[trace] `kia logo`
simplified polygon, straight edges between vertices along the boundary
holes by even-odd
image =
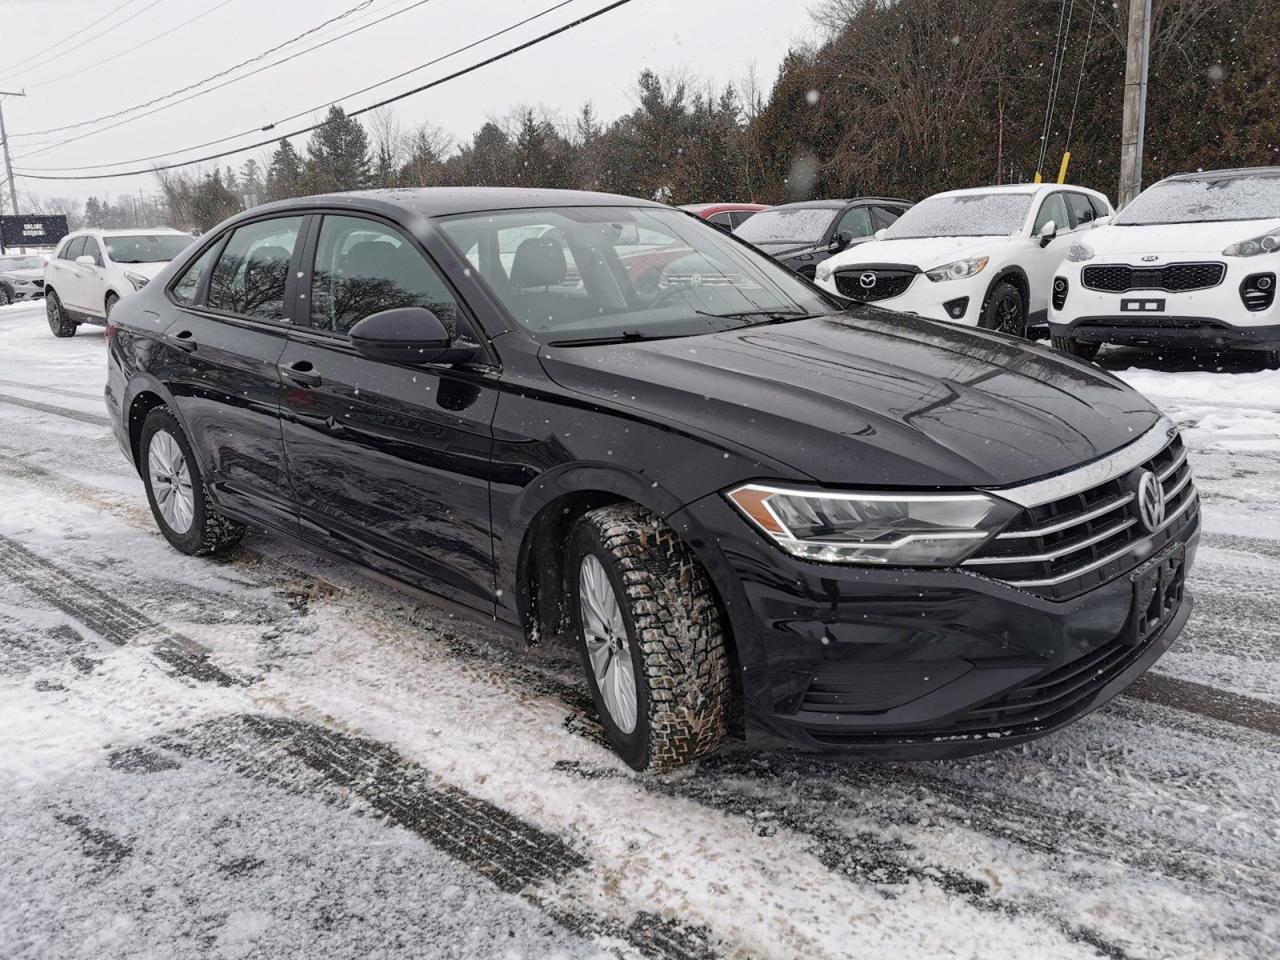
[[[1140,521],[1149,533],[1155,533],[1164,522],[1166,513],[1166,503],[1164,487],[1152,471],[1146,471],[1141,476],[1138,487],[1138,512]]]
[[[859,279],[860,286],[865,289],[870,289],[874,287],[877,282],[876,274],[868,272],[861,275]]]
[[[1154,262],[1158,261],[1159,257],[1158,255],[1146,255],[1141,258],[1143,262]]]

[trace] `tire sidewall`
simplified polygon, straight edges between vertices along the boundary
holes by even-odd
[[[56,291],[49,291],[45,296],[46,316],[49,327],[55,337],[63,338],[73,336],[77,325],[70,321]]]
[[[649,760],[648,754],[650,742],[650,700],[647,675],[628,596],[617,559],[603,544],[593,527],[579,523],[572,537],[569,553],[570,561],[566,574],[567,596],[571,598],[570,607],[571,623],[590,692],[601,724],[611,745],[624,762],[635,769],[644,769]],[[586,555],[593,555],[600,561],[613,588],[621,610],[636,682],[637,723],[632,733],[624,733],[612,719],[601,695],[587,649],[585,634],[581,618],[580,571],[582,561]]]
[[[994,286],[988,296],[983,308],[980,325],[983,329],[1025,339],[1027,334],[1027,306],[1020,291],[1015,285],[1005,280],[1000,280]],[[1002,329],[996,316],[996,307],[1010,293],[1016,298],[1019,308],[1020,326],[1016,334]]]
[[[207,521],[203,480],[199,465],[185,431],[174,415],[167,408],[159,407],[150,413],[144,423],[139,445],[139,466],[150,507],[161,532],[173,547],[186,554],[200,553],[204,538],[204,529]],[[149,466],[149,452],[152,438],[161,431],[169,433],[181,449],[191,477],[193,498],[193,520],[186,532],[179,535],[169,527],[160,510],[154,493]]]

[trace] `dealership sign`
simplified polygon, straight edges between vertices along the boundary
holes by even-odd
[[[31,216],[0,216],[0,248],[31,246],[54,246],[69,233],[66,215],[44,216],[29,215]]]

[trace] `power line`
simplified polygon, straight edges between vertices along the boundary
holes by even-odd
[[[1067,133],[1065,149],[1069,152],[1080,95],[1086,62],[1088,54],[1097,6],[1096,0],[1090,0],[1091,12],[1089,24],[1083,49],[1075,94]]]
[[[52,44],[21,60],[10,65],[10,72],[3,74],[6,78],[16,73],[18,68],[42,56],[46,53],[63,44],[97,25],[131,4],[137,0],[124,0],[126,1],[113,8],[109,12],[76,31],[63,37]],[[56,59],[64,54],[57,54],[52,59]]]
[[[162,105],[146,112],[82,134],[49,144],[33,145],[33,149],[17,158],[21,160],[41,155],[59,147],[114,129],[182,104],[254,76],[307,54],[426,4],[432,0],[417,0],[408,6],[339,34],[313,46],[292,54],[236,77],[232,77],[208,89],[196,91],[185,97]],[[275,124],[257,127],[238,135],[269,128]],[[123,164],[94,164],[93,167],[119,166]],[[85,167],[63,169],[88,169]]]
[[[1046,101],[1046,108],[1036,169],[1038,176],[1043,167],[1046,154],[1052,115],[1055,106],[1057,82],[1060,70],[1061,58],[1065,48],[1064,29],[1064,21],[1066,22],[1068,31],[1070,19],[1067,13],[1067,0],[1061,0],[1058,30],[1055,38],[1054,57],[1051,69],[1050,83]],[[1072,11],[1074,6],[1074,0],[1070,0]]]
[[[372,4],[376,0],[364,0],[356,5],[317,25],[254,56],[203,79],[163,95],[118,111],[88,120],[41,130],[12,134],[12,138],[27,138],[76,129],[129,114],[190,91],[227,75],[323,29]]]
[[[181,29],[215,12],[235,0],[222,0],[212,7],[197,15],[174,26],[150,38],[96,62],[80,67],[68,73],[46,80],[28,84],[29,89],[44,87],[79,75],[125,56]]]
[[[320,105],[303,110],[277,121],[281,123],[298,118],[396,81],[465,52],[569,5],[575,0],[562,0],[554,5],[488,35],[410,69]],[[620,1],[478,64],[408,92],[348,114],[356,116],[457,78],[602,15],[631,1]],[[44,168],[51,171],[61,169],[70,170],[100,169],[130,163],[141,163],[217,144],[274,127],[275,122],[266,127],[255,128],[215,140],[159,154],[111,164],[100,164],[84,167]],[[244,152],[302,134],[326,125],[327,121],[290,133],[279,135],[263,141],[196,160],[185,161],[157,168],[149,168],[142,173],[175,168]],[[41,176],[20,171],[16,175],[36,179],[102,179],[135,175],[136,172],[68,177]],[[42,168],[30,168],[38,172]]]
[[[98,34],[85,39],[81,42],[56,54],[53,59],[58,59],[92,42],[98,40],[163,2],[165,0],[155,0],[151,3],[114,24]],[[15,75],[11,73],[5,76],[7,77]]]
[[[348,113],[346,117],[355,117],[444,84],[498,62],[598,18],[632,2],[632,0],[615,0],[609,4],[577,19],[444,77]],[[334,121],[323,121],[294,131],[249,145],[187,161],[115,174],[65,176],[33,175],[15,171],[15,176],[41,180],[97,180],[149,174],[211,161],[262,147],[283,139],[289,139],[328,125]]]

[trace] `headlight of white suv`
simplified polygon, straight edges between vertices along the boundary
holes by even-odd
[[[1094,250],[1086,244],[1081,242],[1075,242],[1069,247],[1066,259],[1070,262],[1085,262],[1094,258],[1095,254]]]
[[[129,271],[125,271],[124,276],[133,286],[135,291],[142,289],[149,281],[149,278],[134,272]]]
[[[811,560],[840,563],[916,566],[953,566],[974,552],[1010,520],[1018,509],[1009,503],[981,493],[949,494],[880,494],[796,489],[750,484],[731,490],[726,496],[754,524],[789,554]]]
[[[936,267],[926,272],[926,276],[934,282],[938,282],[968,278],[980,273],[987,265],[989,261],[989,257],[976,257],[957,261]]]
[[[1280,230],[1255,238],[1231,244],[1222,251],[1222,255],[1236,257],[1251,257],[1280,250]]]
[[[833,271],[830,261],[824,261],[817,266],[815,273],[815,280],[822,282],[828,281],[831,278]]]

